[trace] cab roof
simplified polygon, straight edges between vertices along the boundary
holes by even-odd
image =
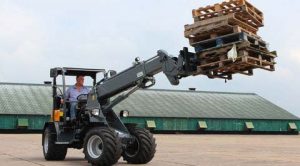
[[[89,76],[93,78],[95,78],[97,74],[98,73],[102,72],[105,73],[105,69],[97,69],[81,68],[64,67],[55,67],[57,68],[52,68],[50,71],[50,77],[57,77],[58,75],[62,75],[64,72],[64,75],[69,76],[76,76],[80,75],[85,76]]]

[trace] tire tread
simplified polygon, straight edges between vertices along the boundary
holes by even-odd
[[[129,163],[134,164],[145,164],[151,161],[153,158],[156,151],[156,146],[155,139],[152,134],[148,130],[140,128],[132,127],[127,129],[129,130],[129,132],[136,137],[139,141],[140,147],[139,152],[133,157],[126,155],[125,151],[122,155],[123,155],[123,159]]]

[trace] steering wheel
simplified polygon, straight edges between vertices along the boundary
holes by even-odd
[[[77,97],[77,101],[86,101],[88,97],[88,94],[81,94]]]

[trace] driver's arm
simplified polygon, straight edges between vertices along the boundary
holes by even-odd
[[[65,93],[65,100],[68,101],[69,101],[70,95],[70,89],[69,87]]]
[[[83,94],[89,94],[91,90],[91,88],[85,87],[84,86],[84,90]]]

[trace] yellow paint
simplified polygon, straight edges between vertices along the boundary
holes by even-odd
[[[54,120],[55,122],[59,122],[60,120],[60,110],[54,110]]]

